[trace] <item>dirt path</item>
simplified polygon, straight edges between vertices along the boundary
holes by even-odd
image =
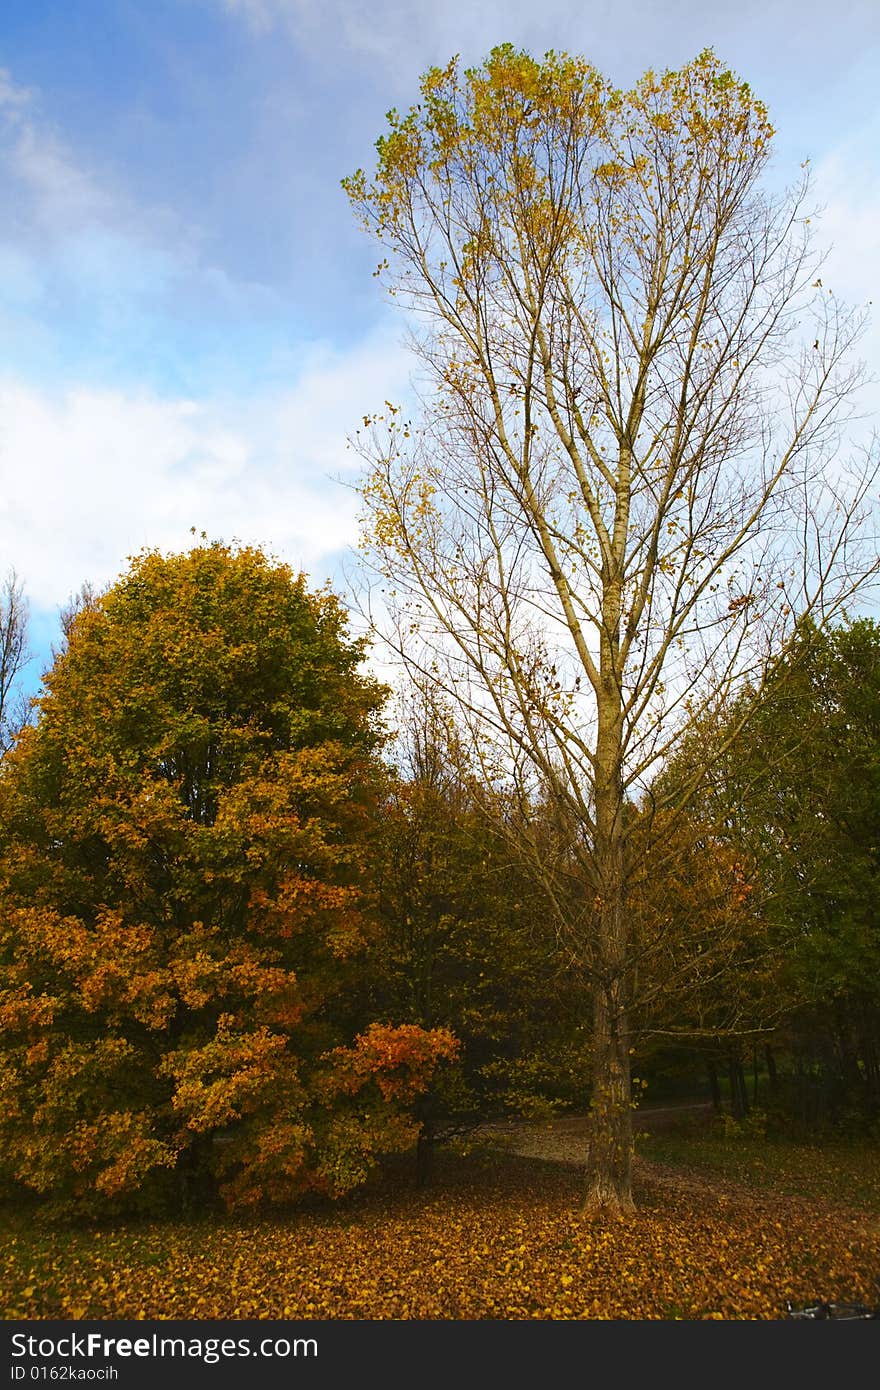
[[[584,1163],[588,1126],[587,1116],[579,1115],[561,1117],[546,1123],[532,1125],[513,1121],[484,1125],[479,1132],[481,1136],[504,1147],[508,1152],[524,1157],[545,1159],[579,1166]],[[664,1106],[648,1107],[635,1113],[636,1128],[653,1132],[671,1128],[685,1120],[694,1124],[708,1123],[713,1113],[711,1102],[698,1101]]]
[[[780,1199],[779,1195],[747,1181],[657,1161],[637,1152],[634,1158],[634,1176],[638,1182],[688,1200],[709,1201],[715,1210],[743,1210],[751,1219],[764,1210],[776,1213]],[[543,1160],[583,1170],[586,1162],[588,1120],[585,1115],[561,1117],[544,1124],[504,1122],[484,1126],[478,1132],[483,1139],[518,1157]],[[649,1107],[636,1113],[636,1129],[655,1133],[683,1126],[698,1130],[710,1124],[714,1113],[711,1102],[693,1102]],[[805,1219],[818,1210],[838,1206],[832,1199],[819,1201],[815,1195],[787,1195],[784,1199],[787,1210],[801,1213]],[[859,1237],[878,1243],[880,1239],[880,1219],[868,1213],[859,1213],[856,1231]],[[842,1220],[851,1220],[852,1214],[848,1208],[841,1206]]]

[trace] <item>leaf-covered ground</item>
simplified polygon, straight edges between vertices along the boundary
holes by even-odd
[[[572,1166],[474,1152],[469,1157],[442,1161],[434,1190],[420,1194],[407,1185],[412,1175],[403,1169],[370,1191],[335,1207],[317,1207],[259,1221],[213,1220],[186,1225],[134,1224],[116,1229],[47,1231],[8,1215],[0,1266],[0,1307],[6,1317],[178,1318],[536,1319],[779,1318],[787,1298],[831,1297],[874,1300],[874,1278],[880,1270],[880,1218],[869,1200],[846,1205],[847,1164],[858,1170],[868,1158],[824,1158],[820,1193],[793,1196],[766,1185],[743,1187],[700,1171],[641,1161],[636,1215],[618,1223],[583,1219],[578,1213],[581,1178]],[[814,1151],[791,1151],[790,1164],[808,1164]],[[845,1196],[828,1199],[829,1183]]]

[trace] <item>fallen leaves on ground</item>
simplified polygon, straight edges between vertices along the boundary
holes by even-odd
[[[424,1194],[413,1190],[408,1170],[337,1207],[315,1206],[259,1221],[212,1220],[188,1224],[160,1223],[75,1231],[16,1231],[0,1256],[0,1307],[6,1316],[39,1318],[538,1319],[779,1318],[786,1303],[817,1297],[874,1300],[880,1261],[878,1222],[875,1214],[791,1196],[675,1181],[644,1165],[637,1192],[639,1211],[624,1221],[582,1217],[578,1210],[582,1179],[575,1169],[535,1161],[474,1155],[442,1162],[436,1187]]]

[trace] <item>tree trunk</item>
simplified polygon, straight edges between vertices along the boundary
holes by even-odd
[[[728,1074],[730,1086],[730,1094],[731,1112],[734,1119],[744,1119],[749,1111],[748,1095],[741,1057],[738,1051],[732,1049],[728,1056]]]
[[[429,1120],[423,1120],[417,1141],[416,1164],[416,1181],[418,1189],[422,1189],[430,1185],[433,1169],[435,1142],[434,1128]]]
[[[859,1047],[863,1063],[866,1088],[870,1102],[875,1105],[880,1096],[880,1060],[873,1036],[868,1031],[867,1026],[860,1039]]]
[[[597,986],[595,993],[593,1051],[594,1072],[590,1116],[591,1121],[588,1160],[588,1185],[583,1209],[622,1212],[634,1210],[632,1191],[633,1121],[631,1095],[631,1071],[626,1010],[619,985],[612,982],[604,987]]]
[[[706,1065],[711,1099],[714,1111],[720,1114],[722,1107],[722,1102],[721,1093],[717,1069],[714,1060],[707,1060]]]
[[[587,1191],[583,1209],[620,1213],[634,1210],[632,1191],[633,1130],[630,1041],[628,1007],[628,950],[622,824],[623,798],[620,766],[621,735],[619,694],[616,687],[607,689],[607,703],[600,702],[597,753],[595,856],[597,871],[597,932],[594,981],[593,1073]]]

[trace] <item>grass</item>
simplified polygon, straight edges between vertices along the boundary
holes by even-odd
[[[675,1171],[642,1166],[636,1215],[621,1222],[583,1218],[579,1213],[582,1180],[578,1170],[557,1163],[476,1152],[467,1157],[442,1156],[434,1188],[421,1194],[412,1188],[410,1169],[392,1168],[368,1190],[338,1205],[317,1205],[263,1217],[129,1223],[102,1229],[42,1230],[7,1212],[0,1261],[0,1309],[6,1317],[77,1318],[721,1319],[780,1318],[787,1298],[800,1301],[817,1296],[871,1300],[880,1254],[876,1174],[864,1177],[865,1154],[854,1150],[781,1149],[758,1141],[663,1135],[642,1146],[654,1163],[676,1164]]]
[[[712,1130],[700,1133],[674,1132],[654,1134],[641,1140],[638,1152],[654,1162],[741,1184],[753,1190],[801,1197],[818,1202],[833,1202],[850,1209],[880,1214],[880,1144],[867,1142],[812,1145],[739,1134],[729,1137]]]

